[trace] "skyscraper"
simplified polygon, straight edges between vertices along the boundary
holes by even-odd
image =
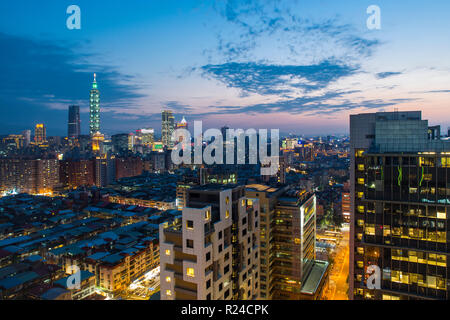
[[[351,153],[350,175],[351,183],[350,262],[349,294],[351,299],[413,300],[418,299],[450,299],[448,282],[450,275],[448,264],[450,249],[449,236],[450,196],[450,141],[440,140],[440,134],[428,134],[437,127],[428,127],[428,120],[422,120],[421,112],[392,112],[352,115],[350,119]]]
[[[77,138],[80,134],[80,111],[79,106],[74,105],[69,106],[68,123],[68,138]]]
[[[164,145],[171,149],[174,147],[174,142],[172,139],[172,135],[174,131],[175,126],[174,117],[172,111],[168,110],[164,110],[163,112],[162,110],[162,141]]]
[[[91,138],[96,132],[100,132],[100,93],[98,89],[96,78],[96,74],[94,72],[94,79],[92,84],[92,88],[90,91],[90,132]]]
[[[34,139],[36,144],[39,145],[45,143],[46,139],[46,129],[44,125],[45,124],[37,124],[35,128],[35,134]]]

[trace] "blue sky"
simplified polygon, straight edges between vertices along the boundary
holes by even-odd
[[[88,133],[88,98],[93,72],[97,73],[102,102],[101,128],[104,133],[130,132],[143,127],[160,128],[160,111],[168,107],[174,111],[178,121],[184,115],[189,121],[202,119],[205,127],[220,127],[226,124],[231,127],[278,128],[284,133],[323,134],[348,132],[348,114],[385,110],[422,110],[424,117],[434,124],[450,125],[450,23],[448,18],[450,3],[444,0],[427,1],[341,1],[247,0],[175,1],[171,0],[95,1],[0,1],[0,135],[32,128],[36,122],[46,123],[49,135],[65,135],[68,104],[81,105],[83,133]],[[81,9],[81,30],[67,30],[66,25],[66,7],[76,3]],[[366,8],[373,3],[381,8],[382,30],[368,30]]]

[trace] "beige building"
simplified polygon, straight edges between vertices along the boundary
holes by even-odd
[[[259,201],[247,198],[243,186],[206,185],[188,190],[187,205],[183,210],[182,217],[170,225],[160,225],[161,300],[244,300],[259,299]]]

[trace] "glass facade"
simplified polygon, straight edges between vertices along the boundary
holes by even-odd
[[[447,280],[450,276],[450,270],[447,265],[448,256],[450,252],[449,239],[450,171],[447,153],[414,153],[404,154],[386,153],[380,154],[367,152],[363,153],[357,151],[355,155],[355,193],[354,212],[355,216],[354,291],[354,299],[382,299],[387,300],[410,299],[449,299]],[[380,266],[382,274],[381,290],[367,290],[367,268],[370,264]]]

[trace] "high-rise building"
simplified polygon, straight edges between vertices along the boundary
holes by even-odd
[[[164,145],[170,149],[174,148],[174,142],[172,139],[172,135],[174,131],[175,127],[174,118],[172,111],[168,110],[164,110],[163,112],[162,110],[162,141]]]
[[[182,217],[169,225],[160,225],[160,253],[161,271],[160,276],[161,300],[254,300],[259,298],[259,200],[245,198],[244,186],[207,185],[200,187],[195,187],[188,190],[187,205],[182,212]]]
[[[128,134],[116,134],[111,137],[113,147],[113,151],[118,154],[126,154],[128,151]]]
[[[97,81],[96,80],[96,75],[94,72],[94,79],[92,84],[92,88],[90,91],[90,132],[91,138],[95,133],[100,132],[100,93],[98,89]]]
[[[24,146],[27,147],[28,147],[31,141],[31,130],[24,130],[23,132],[22,130],[22,135],[24,138]]]
[[[422,299],[450,299],[449,284],[450,269],[448,265],[450,249],[449,238],[450,194],[450,141],[440,140],[440,134],[431,134],[427,119],[422,121],[421,112],[384,112],[378,113],[351,115],[350,122],[351,163],[350,167],[351,195],[350,266],[349,291],[350,299],[381,299],[385,300]]]
[[[246,196],[250,198],[258,198],[260,203],[260,233],[261,249],[260,253],[261,281],[260,289],[261,299],[270,300],[316,300],[321,299],[327,286],[328,272],[328,262],[316,260],[315,252],[316,230],[316,196],[303,190],[293,189],[289,186],[278,187],[256,184],[246,186]]]
[[[70,105],[72,106],[69,106],[68,119],[68,138],[77,139],[80,134],[80,110],[79,106],[74,105]]]
[[[35,134],[34,139],[36,144],[39,145],[44,144],[46,141],[46,129],[44,125],[45,124],[37,124],[35,128]]]
[[[349,182],[345,182],[343,190],[342,193],[341,208],[343,219],[346,223],[350,222],[351,205],[350,186]]]

